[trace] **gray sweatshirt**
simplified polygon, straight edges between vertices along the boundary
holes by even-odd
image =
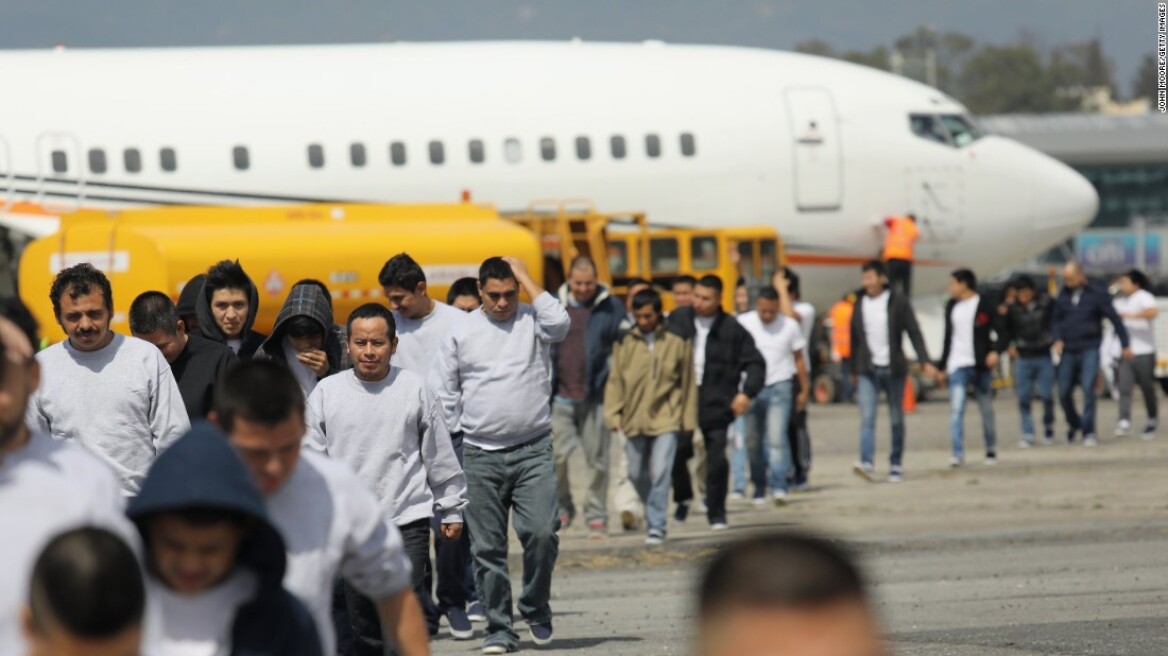
[[[468,503],[465,479],[439,406],[421,375],[391,365],[387,378],[375,383],[361,381],[352,369],[320,381],[308,400],[305,446],[348,464],[374,493],[383,509],[384,516],[398,526],[439,515],[444,523],[461,523],[461,511]]]
[[[570,327],[569,315],[560,302],[545,291],[530,305],[521,303],[514,317],[505,322],[496,321],[482,310],[469,313],[466,321],[456,322],[441,345],[435,387],[449,426],[462,425],[466,443],[484,450],[500,450],[529,442],[550,432],[551,412],[550,344],[564,340]]]
[[[392,360],[395,365],[425,377],[435,368],[441,343],[455,323],[466,320],[468,314],[447,304],[435,301],[435,306],[429,315],[420,319],[410,319],[402,316],[400,312],[394,312],[399,343]]]
[[[88,449],[113,470],[120,480],[124,495],[135,496],[148,469],[158,454],[176,441],[191,428],[181,395],[168,364],[156,347],[142,340],[115,334],[110,344],[96,351],[78,351],[66,340],[36,354],[42,373],[41,386],[30,399],[27,415],[29,426],[59,439],[70,440]]]

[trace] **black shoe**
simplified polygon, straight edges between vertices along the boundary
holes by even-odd
[[[691,503],[687,501],[678,504],[674,514],[674,521],[680,524],[684,524],[687,520]]]
[[[446,611],[446,618],[448,622],[451,636],[456,640],[468,640],[474,637],[475,632],[472,624],[464,610],[460,608],[452,608]]]
[[[1067,443],[1073,444],[1075,441],[1077,430],[1069,430],[1067,433]]]

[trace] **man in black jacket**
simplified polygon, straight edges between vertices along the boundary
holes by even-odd
[[[949,282],[950,300],[945,309],[945,340],[943,354],[939,367],[942,372],[939,377],[942,382],[950,380],[950,427],[952,446],[951,467],[959,467],[964,464],[964,414],[969,386],[973,387],[982,418],[987,464],[996,464],[996,437],[992,382],[1002,345],[994,340],[996,308],[988,298],[978,294],[976,276],[970,269],[959,269],[952,272]]]
[[[1008,306],[1002,324],[1002,339],[1014,364],[1015,391],[1020,410],[1022,435],[1019,448],[1029,448],[1034,445],[1036,432],[1031,414],[1032,396],[1037,396],[1043,404],[1044,445],[1053,445],[1054,425],[1054,402],[1053,398],[1054,368],[1051,358],[1052,337],[1051,328],[1051,303],[1049,297],[1037,295],[1035,283],[1031,278],[1024,276],[1015,281],[1016,301]]]
[[[901,482],[903,475],[902,461],[905,438],[903,399],[909,366],[902,344],[907,332],[919,361],[923,363],[926,375],[935,375],[935,370],[929,360],[923,337],[909,299],[897,289],[889,289],[885,266],[882,261],[872,260],[861,267],[861,282],[864,293],[856,302],[851,325],[852,375],[858,379],[858,396],[862,419],[860,449],[860,460],[854,467],[855,474],[869,481],[874,481],[875,424],[880,391],[884,391],[888,399],[892,431],[890,482]]]
[[[252,330],[260,307],[257,289],[238,261],[222,260],[208,270],[200,295],[196,296],[196,314],[200,332],[207,339],[227,344],[240,360],[251,360],[265,340],[267,336]]]
[[[755,346],[752,336],[732,317],[724,313],[721,307],[723,284],[717,276],[708,275],[699,280],[693,291],[693,306],[676,310],[668,318],[668,330],[694,342],[695,377],[698,383],[698,425],[704,437],[707,455],[707,516],[712,529],[721,530],[727,527],[725,506],[729,475],[729,468],[726,454],[728,426],[739,416],[745,413],[754,397],[762,390],[765,378],[765,361]],[[693,494],[687,464],[693,448],[692,441],[682,439],[679,444],[673,470],[674,496],[678,506],[674,517],[680,522],[686,519]]]

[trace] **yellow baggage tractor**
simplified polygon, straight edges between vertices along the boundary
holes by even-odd
[[[59,233],[30,243],[20,258],[19,294],[41,323],[43,333],[51,342],[63,339],[49,300],[50,281],[61,268],[88,261],[110,276],[114,299],[114,329],[128,334],[127,313],[132,300],[143,291],[159,290],[176,299],[186,282],[222,259],[238,259],[258,287],[260,306],[255,329],[268,332],[292,284],[307,277],[325,282],[334,297],[335,318],[340,324],[359,304],[384,298],[376,276],[387,259],[400,252],[409,252],[426,270],[431,296],[443,300],[450,284],[462,276],[476,277],[481,261],[495,255],[511,255],[524,261],[538,281],[542,276],[543,260],[540,243],[534,233],[501,218],[494,208],[466,203],[425,205],[399,205],[320,204],[270,207],[179,207],[116,211],[84,211],[63,217]]]

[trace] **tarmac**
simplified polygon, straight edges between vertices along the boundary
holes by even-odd
[[[644,547],[642,532],[624,533],[615,525],[606,539],[590,539],[578,524],[563,533],[553,590],[556,640],[549,648],[535,648],[518,618],[522,651],[555,654],[690,654],[695,621],[693,592],[703,560],[724,542],[757,531],[800,526],[844,541],[860,555],[885,627],[889,652],[909,656],[1009,656],[1056,655],[1163,656],[1168,648],[1168,427],[1154,440],[1112,437],[1117,405],[1108,400],[1099,402],[1101,447],[1067,446],[1060,419],[1056,446],[1020,450],[1018,412],[1013,395],[1006,390],[996,400],[999,463],[983,465],[980,417],[971,402],[966,415],[966,467],[949,468],[948,404],[943,400],[922,404],[909,419],[904,483],[866,482],[851,474],[858,450],[858,409],[853,405],[812,406],[810,426],[815,454],[811,491],[793,496],[785,508],[730,502],[730,531],[712,533],[700,515],[672,529],[664,547]],[[479,653],[480,640],[455,642],[443,631],[431,646],[437,655]],[[878,470],[887,476],[888,417],[882,410],[878,430]],[[512,541],[512,572],[518,596],[520,546]],[[573,461],[574,487],[584,482],[582,456]],[[1134,425],[1143,426],[1142,405],[1137,399]]]

